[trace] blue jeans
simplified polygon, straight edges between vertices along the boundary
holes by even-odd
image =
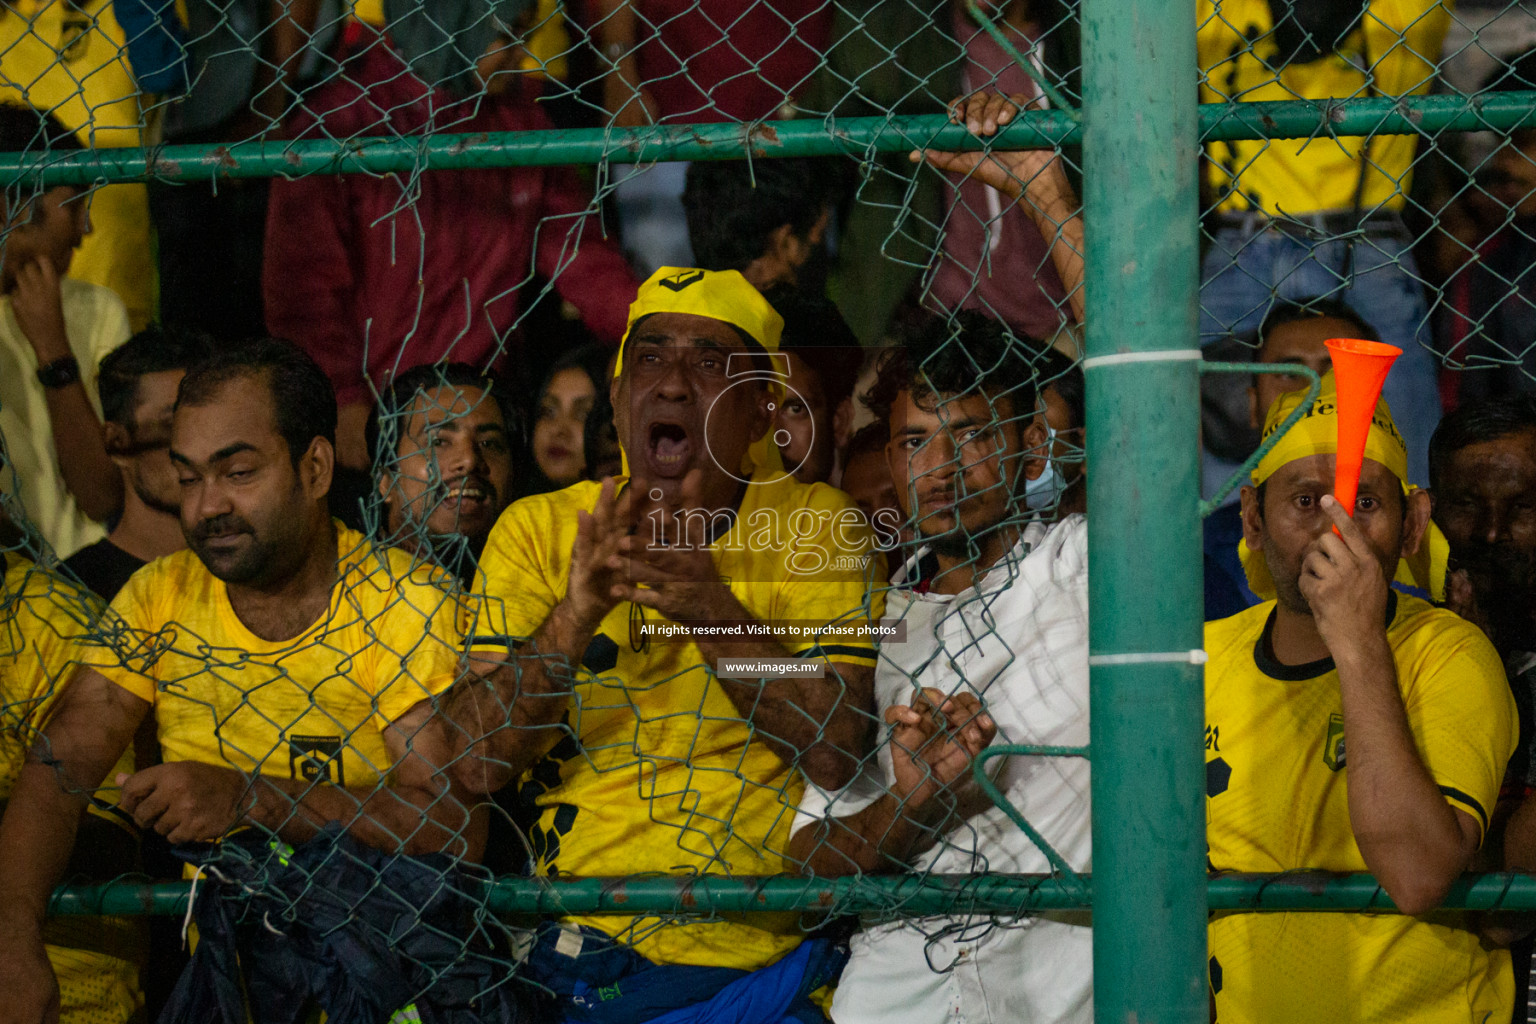
[[[1270,228],[1224,227],[1218,230],[1203,261],[1200,328],[1202,345],[1231,333],[1255,331],[1276,299],[1295,301],[1325,297],[1349,305],[1377,331],[1382,341],[1404,349],[1390,372],[1383,393],[1407,445],[1410,482],[1427,486],[1427,447],[1441,414],[1436,358],[1427,346],[1430,338],[1425,298],[1415,262],[1408,248],[1406,231],[1390,232],[1375,230],[1355,241],[1353,274],[1344,276],[1347,243],[1342,240],[1308,240]],[[1203,492],[1208,498],[1237,465],[1205,456]]]

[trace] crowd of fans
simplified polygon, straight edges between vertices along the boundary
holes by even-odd
[[[568,913],[489,926],[464,895],[479,878],[1091,871],[1088,759],[995,756],[986,773],[1037,836],[984,793],[971,769],[993,744],[1088,744],[1087,436],[1079,341],[1087,250],[1070,152],[923,150],[855,180],[838,161],[795,159],[638,166],[604,187],[568,167],[495,167],[283,178],[213,196],[190,186],[7,189],[0,256],[0,1021],[566,1021],[1091,1021],[1091,913],[868,919],[762,912],[695,918]],[[1199,341],[1211,356],[1310,367],[1321,393],[1205,523],[1207,835],[1212,872],[1371,871],[1400,914],[1220,912],[1210,921],[1209,1002],[1214,1021],[1526,1022],[1532,926],[1518,917],[1437,910],[1464,870],[1536,870],[1536,392],[1525,268],[1535,149],[1519,129],[1445,224],[1496,226],[1459,265],[1444,241],[1416,252],[1413,136],[1307,145],[1212,142],[1203,159],[1209,214]],[[381,0],[335,16],[322,1],[228,7],[93,1],[0,12],[0,153],[138,144],[163,98],[166,140],[419,138],[437,134],[941,110],[979,136],[1076,93],[1079,43],[1068,3],[994,1],[987,32],[968,5],[628,0]],[[1200,0],[1198,83],[1205,102],[1411,94],[1431,88],[1450,12],[1427,0],[1319,4]],[[1373,417],[1355,508],[1333,498],[1337,396],[1325,339],[1386,340],[1404,349]],[[1208,493],[1309,397],[1299,375],[1261,373],[1204,397]],[[57,885],[133,874],[194,880],[187,920],[48,916]],[[1494,88],[1536,86],[1536,61],[1518,60]],[[1429,314],[1426,274],[1446,282],[1439,320]],[[112,75],[70,72],[110,47]],[[220,39],[265,24],[248,55]],[[60,73],[93,95],[57,99]]]

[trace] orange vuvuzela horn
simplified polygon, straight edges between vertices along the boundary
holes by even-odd
[[[1402,350],[1394,346],[1360,339],[1327,339],[1324,344],[1330,351],[1337,392],[1338,440],[1334,494],[1349,515],[1353,516],[1366,443],[1374,411],[1390,368]]]

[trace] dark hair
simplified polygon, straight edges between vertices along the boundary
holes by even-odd
[[[389,433],[390,447],[387,452],[380,450],[383,421],[386,417],[395,424],[408,413],[418,393],[443,387],[457,388],[470,387],[479,389],[494,402],[501,413],[509,447],[515,451],[521,439],[522,427],[518,411],[495,374],[460,362],[417,365],[392,376],[378,403],[371,408],[365,425],[366,449],[379,466],[394,465],[402,430],[396,425]]]
[[[792,352],[799,356],[816,375],[826,398],[828,410],[832,411],[844,400],[852,396],[865,360],[865,352],[835,303],[821,296],[811,295],[792,288],[775,288],[765,296],[784,321],[780,345],[780,352]]]
[[[609,383],[608,370],[613,354],[612,347],[593,342],[577,346],[562,353],[551,365],[542,382],[536,397],[541,402],[546,391],[557,374],[570,369],[579,369],[585,372],[590,379],[597,394],[606,393]],[[536,418],[539,410],[535,408],[532,413]]]
[[[1463,405],[1441,419],[1430,440],[1428,452],[1430,485],[1432,490],[1438,487],[1451,460],[1457,452],[1471,445],[1527,433],[1536,435],[1536,394],[1516,393],[1481,400]]]
[[[584,458],[588,479],[595,479],[594,470],[610,445],[617,446],[618,442],[613,408],[608,388],[600,387],[584,421],[582,442]]]
[[[316,437],[323,437],[334,446],[338,409],[332,384],[310,355],[292,342],[267,336],[219,350],[189,371],[180,386],[176,407],[207,405],[227,383],[246,378],[261,378],[268,385],[278,429],[285,440],[295,466]]]
[[[776,159],[750,162],[732,161],[695,161],[689,166],[682,198],[696,266],[709,270],[743,270],[768,250],[771,233],[787,223],[795,236],[806,236],[835,198],[828,183],[836,178],[837,165],[814,159]]]
[[[104,420],[133,429],[139,379],[146,374],[176,370],[188,370],[210,357],[215,347],[212,338],[201,331],[160,325],[150,325],[107,354],[99,363],[98,390]]]
[[[1047,348],[1036,363],[1037,384],[1040,389],[1053,388],[1067,405],[1073,429],[1084,427],[1086,422],[1085,407],[1085,379],[1080,364],[1055,348]]]
[[[900,394],[907,391],[920,403],[932,398],[981,394],[994,402],[1007,399],[1010,419],[1031,416],[1035,410],[1036,397],[1035,376],[1028,359],[1032,347],[1015,339],[1000,323],[976,311],[962,310],[946,318],[932,317],[919,326],[902,343],[887,350],[879,359],[876,381],[863,399],[880,420],[887,420]]]
[[[867,424],[854,433],[848,444],[843,461],[846,467],[854,458],[865,455],[883,453],[889,441],[889,426],[885,419],[878,419]]]
[[[1358,312],[1348,305],[1338,300],[1320,297],[1295,301],[1283,301],[1275,303],[1267,313],[1258,330],[1258,338],[1261,345],[1275,329],[1288,324],[1311,319],[1335,319],[1350,323],[1354,328],[1359,338],[1370,341],[1380,341],[1379,334]]]

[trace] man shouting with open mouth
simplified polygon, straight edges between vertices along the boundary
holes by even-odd
[[[609,391],[625,462],[623,475],[521,500],[504,513],[486,543],[477,590],[484,595],[469,629],[474,670],[492,685],[466,689],[452,715],[470,742],[455,770],[478,792],[521,776],[525,803],[540,813],[527,844],[530,870],[541,875],[615,876],[640,872],[763,875],[784,872],[792,813],[806,783],[831,790],[846,784],[871,747],[874,647],[867,626],[881,617],[883,598],[866,581],[886,579],[883,561],[852,499],[829,486],[800,484],[783,468],[771,429],[774,410],[796,387],[777,351],[783,321],[739,273],[665,268],[641,286]],[[795,915],[751,914],[692,924],[593,916],[552,922],[529,955],[528,974],[564,1000],[580,1002],[601,988],[604,1000],[632,1000],[645,1020],[680,1007],[750,998],[773,1023],[814,1010],[806,997],[832,977],[846,954],[824,939],[804,941]]]

